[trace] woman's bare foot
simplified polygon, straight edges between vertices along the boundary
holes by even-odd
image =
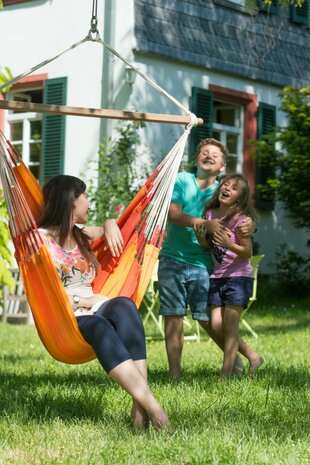
[[[133,401],[133,403],[131,411],[131,416],[133,420],[133,424],[135,429],[140,430],[142,430],[147,428],[149,424],[149,418],[147,413],[140,404],[139,404],[135,401]]]
[[[152,412],[149,413],[149,419],[151,422],[154,429],[158,431],[166,429],[169,425],[169,421],[168,416],[164,410],[160,407],[160,406]]]
[[[251,360],[249,367],[249,374],[250,376],[254,376],[256,372],[256,371],[265,361],[264,357],[258,356],[257,359],[253,360]]]

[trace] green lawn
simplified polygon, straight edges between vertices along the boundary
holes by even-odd
[[[283,465],[310,465],[310,394],[309,383],[310,361],[310,338],[309,334],[310,300],[297,303],[288,302],[284,305],[254,305],[247,319],[259,335],[258,342],[243,332],[248,342],[266,357],[266,363],[253,380],[245,377],[221,383],[216,382],[221,362],[221,352],[205,337],[201,343],[191,342],[185,344],[183,360],[184,371],[180,382],[173,383],[169,380],[163,341],[148,342],[149,377],[152,388],[170,415],[172,431],[159,434],[152,430],[138,435],[132,429],[129,415],[131,405],[129,397],[104,374],[96,361],[81,366],[69,366],[54,361],[45,351],[39,340],[34,327],[6,325],[0,323],[0,387],[0,465],[68,464],[149,465],[179,464],[258,465],[262,464]]]

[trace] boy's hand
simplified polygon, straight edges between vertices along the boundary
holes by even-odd
[[[250,237],[254,232],[256,228],[256,225],[254,221],[249,217],[244,221],[244,222],[237,226],[237,233],[244,237]]]
[[[204,226],[205,225],[200,225],[196,224],[198,225],[194,225],[194,231],[198,241],[200,244],[206,247],[208,247],[208,242],[206,238],[206,234],[207,232]]]

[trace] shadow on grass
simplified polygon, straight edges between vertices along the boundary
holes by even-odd
[[[65,421],[88,418],[93,421],[113,421],[114,415],[108,412],[105,406],[110,404],[106,397],[114,395],[112,391],[118,389],[107,376],[85,373],[74,372],[61,374],[53,373],[39,374],[33,373],[23,374],[1,371],[0,376],[1,393],[0,404],[0,416],[8,416],[17,415],[22,422],[26,422],[30,420],[43,421],[59,418]]]

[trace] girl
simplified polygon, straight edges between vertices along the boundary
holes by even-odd
[[[146,353],[144,331],[140,316],[133,301],[124,297],[109,299],[92,292],[91,283],[94,278],[98,264],[90,248],[90,242],[105,233],[106,240],[113,254],[118,256],[123,246],[122,238],[119,230],[113,220],[103,228],[93,226],[81,228],[75,224],[85,225],[90,207],[84,182],[74,176],[58,175],[48,181],[43,188],[45,206],[38,224],[40,233],[50,252],[56,268],[68,294],[73,307],[81,334],[93,348],[101,365],[111,378],[130,394],[133,400],[132,416],[135,427],[145,427],[150,420],[156,430],[166,426],[168,421],[167,415],[154,397],[148,386],[147,379]]]
[[[248,217],[256,220],[256,214],[250,203],[250,188],[247,180],[242,174],[232,174],[224,177],[211,200],[205,205],[205,216],[206,220],[218,219],[227,229],[219,229],[213,232],[212,236],[206,235],[205,242],[210,248],[214,265],[213,273],[210,277],[210,287],[208,297],[208,303],[211,309],[211,326],[224,340],[224,358],[220,378],[225,378],[232,375],[240,341],[239,336],[239,324],[243,309],[247,307],[252,291],[252,270],[249,259],[252,255],[252,246],[251,237],[245,237],[238,231],[238,227]],[[243,343],[243,353],[250,362],[249,372],[252,376],[256,370],[265,360]]]

